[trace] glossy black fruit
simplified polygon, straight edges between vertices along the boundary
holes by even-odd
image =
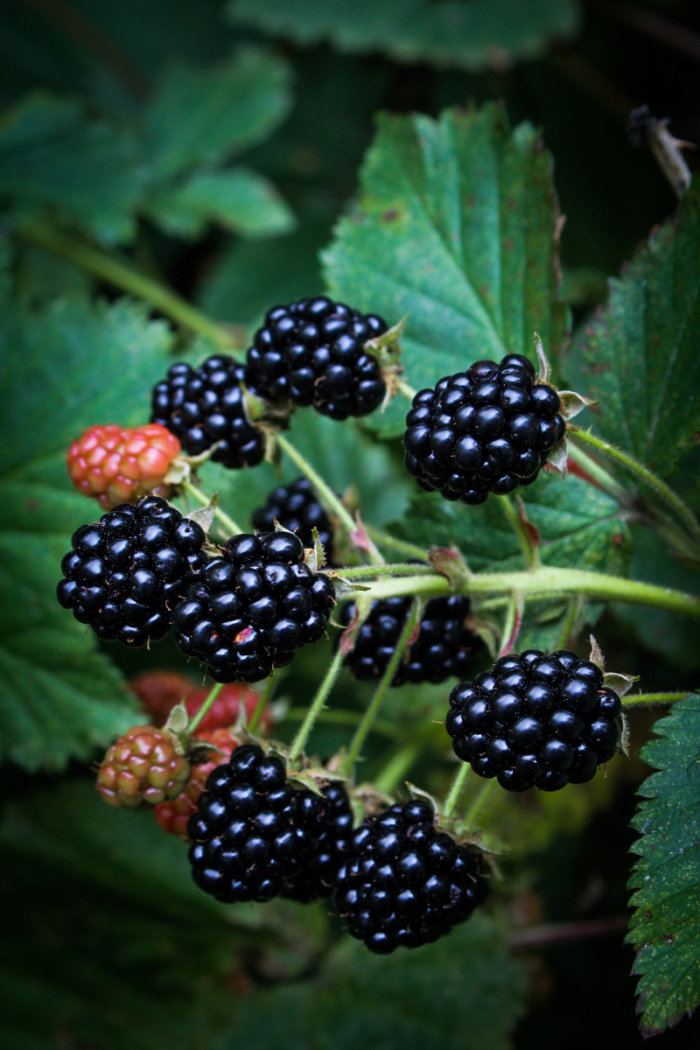
[[[349,798],[343,784],[335,782],[322,789],[327,805],[324,827],[311,850],[307,852],[298,872],[283,885],[282,896],[306,903],[331,895],[335,887],[337,872],[350,847],[353,829],[353,814]]]
[[[313,547],[312,529],[317,528],[319,541],[323,545],[328,565],[334,564],[333,555],[333,530],[328,515],[319,501],[309,480],[304,476],[287,485],[278,487],[269,494],[265,504],[254,511],[252,520],[254,528],[260,532],[274,530],[275,520],[284,528],[297,534],[305,547]]]

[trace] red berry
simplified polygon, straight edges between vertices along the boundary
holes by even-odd
[[[142,703],[153,724],[161,726],[166,722],[172,708],[184,699],[189,717],[195,716],[211,691],[211,686],[193,687],[191,680],[177,673],[167,671],[144,672],[130,681],[130,687]],[[237,722],[241,701],[245,703],[247,717],[249,721],[259,701],[259,694],[243,683],[232,683],[224,686],[211,708],[198,727],[198,732],[202,730],[210,731],[233,726]],[[263,714],[260,729],[269,728],[269,712]]]
[[[192,679],[178,673],[164,670],[142,672],[129,681],[129,687],[139,700],[152,723],[157,726],[164,725],[172,708],[183,700],[193,689]]]
[[[84,495],[96,498],[102,508],[109,510],[124,502],[132,503],[161,486],[172,461],[182,452],[179,440],[164,427],[158,424],[150,424],[137,428],[125,428],[118,425],[97,425],[90,428],[70,446],[66,462],[72,482]]]
[[[190,765],[186,758],[176,751],[173,736],[151,725],[134,726],[109,748],[99,769],[96,786],[105,802],[115,807],[138,808],[146,804],[154,805],[179,794],[185,785],[190,774]]]
[[[199,797],[204,789],[207,778],[213,769],[227,761],[238,743],[225,728],[218,728],[212,731],[202,731],[197,733],[194,739],[209,742],[219,748],[221,753],[213,751],[206,762],[194,765],[188,782],[177,797],[158,803],[153,810],[156,819],[164,831],[187,839],[187,824],[190,817],[196,810]]]

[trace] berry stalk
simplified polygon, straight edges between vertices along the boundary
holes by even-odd
[[[471,768],[468,763],[462,763],[454,779],[448,795],[441,809],[442,816],[446,819],[450,817],[454,811],[464,788],[468,774]]]
[[[317,719],[324,708],[325,702],[331,691],[342,666],[343,656],[342,649],[339,647],[330,664],[316,694],[294,739],[288,755],[289,762],[292,763],[303,751],[309,736]]]
[[[527,569],[535,569],[540,563],[538,549],[533,543],[525,523],[515,509],[508,495],[497,495],[496,497],[506,518],[511,526],[518,540]]]
[[[365,530],[370,537],[379,545],[406,555],[407,557],[416,558],[422,561],[427,561],[428,555],[427,550],[409,542],[400,539],[373,526],[365,524]]]
[[[197,712],[188,723],[185,731],[189,734],[193,734],[199,726],[215,702],[219,694],[224,686],[224,682],[215,684]]]
[[[214,509],[214,516],[227,531],[229,538],[241,534],[246,530],[241,529],[233,519],[217,506]],[[211,502],[210,498],[200,489],[188,480],[184,480],[180,483],[180,487],[189,495],[204,507],[208,507]]]
[[[474,824],[479,813],[490,797],[498,783],[495,778],[487,780],[474,799],[470,806],[464,819],[467,826],[471,828]]]
[[[255,732],[266,707],[270,702],[276,682],[276,675],[270,675],[266,681],[264,688],[249,721],[248,729],[251,734]]]
[[[627,695],[621,698],[622,708],[645,707],[649,707],[670,704],[686,699],[689,693],[685,692],[672,692],[670,693],[663,693]]]

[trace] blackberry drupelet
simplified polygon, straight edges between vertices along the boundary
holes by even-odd
[[[152,422],[161,424],[178,437],[185,451],[191,455],[200,455],[219,443],[211,458],[232,469],[255,466],[263,459],[265,447],[262,431],[250,423],[246,415],[241,384],[245,375],[245,368],[226,355],[217,355],[209,358],[196,370],[186,363],[175,364],[169,369],[167,378],[154,387],[152,397]]]
[[[205,761],[192,765],[189,779],[180,792],[174,797],[160,802],[154,806],[154,817],[162,829],[168,833],[188,839],[187,828],[189,820],[196,810],[198,800],[205,788],[206,781],[210,773],[220,765],[228,761],[238,742],[231,734],[228,728],[219,728],[212,730],[204,730],[200,728],[192,739],[192,743],[205,742],[214,745],[218,750],[209,752]]]
[[[313,573],[304,562],[304,549],[300,539],[287,531],[260,535],[240,534],[227,541],[220,557],[212,558],[174,611],[175,640],[182,652],[206,663],[208,673],[217,682],[245,681],[253,682],[269,676],[273,668],[289,664],[299,646],[318,640],[324,633],[330,612],[335,603],[333,583],[323,572]]]
[[[485,898],[487,889],[482,870],[482,854],[475,849],[457,844],[451,836],[436,829],[432,807],[424,800],[395,804],[380,816],[369,818],[354,832],[349,854],[337,872],[335,906],[347,922],[349,932],[377,954],[389,954],[398,947],[414,948],[438,939],[456,925],[466,920]]]
[[[363,416],[375,410],[384,398],[387,389],[377,359],[364,349],[366,342],[387,332],[387,324],[377,315],[366,315],[325,297],[317,297],[273,308],[267,313],[264,326],[255,333],[253,347],[248,351],[246,377],[250,386],[271,402],[293,402],[300,406],[313,405],[319,412],[336,420],[343,420],[350,416]]]
[[[275,520],[287,530],[296,533],[305,547],[313,547],[312,529],[316,528],[329,565],[333,565],[333,529],[325,509],[321,505],[309,480],[304,476],[287,485],[276,488],[268,496],[265,504],[254,511],[252,520],[254,528],[260,532],[273,530]]]
[[[400,686],[406,682],[441,682],[452,676],[463,676],[472,668],[480,643],[478,637],[469,630],[465,622],[470,610],[469,598],[455,595],[445,598],[432,598],[426,605],[415,641],[408,647],[392,681],[392,686]],[[380,679],[386,669],[398,642],[412,603],[411,597],[394,597],[372,602],[369,614],[359,629],[353,649],[344,660],[354,677],[360,680]],[[347,602],[341,610],[339,618],[342,625],[347,626],[352,622],[355,610],[355,602]]]
[[[565,436],[565,422],[559,412],[562,403],[554,387],[535,381],[534,367],[524,356],[512,354],[504,357],[499,365],[492,361],[477,361],[466,371],[440,380],[435,388],[418,391],[407,417],[404,438],[406,468],[424,491],[438,490],[444,498],[469,504],[483,503],[490,492],[503,495],[534,481],[553,447]]]
[[[194,841],[188,853],[194,880],[201,889],[226,903],[270,900],[282,891],[285,880],[290,879],[301,867],[308,852],[313,849],[326,823],[327,801],[306,788],[295,788],[288,780],[281,758],[268,756],[257,745],[243,745],[234,750],[227,763],[218,766],[207,778],[206,789],[199,797],[196,813],[188,821],[188,835]]]
[[[556,791],[569,783],[582,783],[591,780],[599,765],[612,758],[620,742],[620,699],[612,690],[603,686],[603,674],[596,665],[564,649],[547,655],[538,650],[529,650],[519,655],[505,656],[496,661],[492,669],[477,676],[474,682],[456,685],[450,696],[450,709],[445,724],[458,757],[470,763],[476,774],[488,778],[496,776],[502,787],[512,791],[523,791],[535,786],[543,790]]]
[[[334,891],[336,873],[350,847],[353,830],[353,815],[350,800],[342,783],[334,782],[322,789],[328,804],[328,808],[324,829],[312,849],[307,853],[299,870],[291,879],[285,881],[282,896],[304,903],[328,896]]]
[[[173,608],[208,561],[202,547],[206,534],[194,520],[183,518],[178,510],[159,497],[145,497],[137,505],[123,504],[101,517],[98,522],[80,527],[72,536],[72,549],[62,560],[63,579],[57,586],[57,598],[64,608],[71,609],[78,622],[90,625],[101,640],[117,640],[135,647],[162,639],[169,630]]]

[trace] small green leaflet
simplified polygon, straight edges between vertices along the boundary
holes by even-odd
[[[337,227],[335,241],[323,256],[330,292],[361,309],[382,314],[391,325],[407,315],[403,362],[407,381],[416,389],[434,385],[442,376],[453,374],[484,358],[499,360],[509,351],[534,357],[533,334],[539,332],[548,356],[557,355],[567,334],[567,311],[558,298],[559,276],[557,251],[560,220],[551,174],[552,163],[536,130],[526,123],[511,131],[503,108],[490,104],[479,111],[447,110],[437,122],[426,116],[380,116],[378,134],[364,161],[359,201]],[[386,437],[401,434],[408,403],[399,396],[383,416],[377,413],[367,423]]]
[[[570,353],[571,382],[578,382],[577,361],[583,373],[577,389],[600,402],[594,413],[596,427],[603,437],[637,457],[664,478],[674,473],[679,457],[700,440],[697,395],[700,378],[700,185],[694,183],[684,200],[677,217],[655,231],[618,278],[610,282],[610,302],[579,333]]]
[[[647,778],[638,792],[642,800],[631,825],[641,836],[631,848],[640,856],[634,865],[629,887],[633,891],[630,902],[635,910],[631,920],[628,941],[638,950],[633,971],[639,976],[638,989],[642,1032],[646,1035],[656,1034],[675,1024],[687,1013],[692,1013],[700,1002],[700,695],[696,693],[674,705],[669,715],[655,723],[656,738],[644,747],[640,756],[658,771]]]
[[[270,33],[288,36],[307,45],[329,40],[340,51],[361,52],[380,50],[401,62],[427,61],[436,66],[452,66],[473,71],[507,66],[516,58],[534,57],[542,52],[552,37],[571,36],[578,27],[578,4],[572,0],[472,0],[468,3],[448,1],[433,3],[428,0],[335,0],[331,5],[325,0],[232,0],[229,9],[233,21],[254,26]]]

